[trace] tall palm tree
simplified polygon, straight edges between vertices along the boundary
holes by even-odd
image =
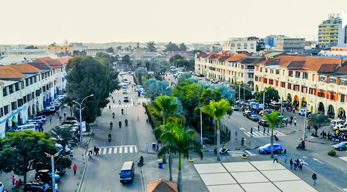
[[[317,132],[320,127],[323,126],[329,122],[329,120],[327,116],[323,114],[311,114],[308,118],[308,124],[309,126],[314,128],[315,130],[315,136],[317,136]]]
[[[264,118],[268,123],[271,128],[271,158],[273,158],[273,132],[274,128],[280,121],[279,117],[278,116],[278,111],[274,111],[270,114],[264,114]]]
[[[202,159],[203,157],[202,146],[199,142],[195,140],[195,134],[193,130],[178,126],[178,124],[171,123],[167,126],[170,126],[170,131],[166,132],[163,133],[162,138],[163,140],[167,141],[163,147],[159,150],[158,156],[162,156],[162,155],[167,153],[168,152],[177,152],[179,157],[178,170],[178,178],[177,183],[178,191],[181,192],[182,190],[182,155],[184,159],[185,158],[188,158],[191,151],[192,152],[197,153]]]
[[[226,113],[231,113],[231,107],[229,102],[223,99],[221,99],[221,100],[217,102],[215,101],[210,101],[209,105],[202,107],[202,112],[207,114],[213,118],[217,121],[217,148],[219,151],[220,147],[220,121]],[[220,153],[217,153],[217,160],[220,161]]]
[[[177,110],[178,106],[175,102],[175,98],[173,97],[163,96],[159,96],[158,98],[151,103],[149,107],[151,111],[153,111],[155,115],[159,116],[162,118],[163,122],[162,124],[164,125],[166,124],[168,119],[174,119],[175,116],[174,113]]]

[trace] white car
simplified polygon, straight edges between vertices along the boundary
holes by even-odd
[[[334,129],[332,130],[336,130],[339,129],[339,131],[343,131],[341,132],[346,131],[347,131],[347,123],[343,123],[345,124],[338,124],[332,128]]]
[[[47,121],[47,117],[44,115],[40,115],[42,116],[37,116],[33,118],[33,120],[37,120],[45,122]]]

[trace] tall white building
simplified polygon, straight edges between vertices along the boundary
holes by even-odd
[[[223,51],[229,51],[233,53],[256,53],[256,50],[257,44],[256,40],[248,40],[248,38],[231,38],[231,39],[224,42],[223,45]]]

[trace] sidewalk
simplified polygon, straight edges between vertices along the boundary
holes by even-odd
[[[84,149],[80,145],[72,148],[74,154],[74,158],[72,159],[72,163],[71,168],[66,170],[66,174],[61,177],[61,181],[58,184],[59,191],[76,191],[78,187],[85,164],[84,161]],[[12,182],[11,179],[13,175],[17,181],[20,177],[24,183],[23,178],[25,177],[14,175],[11,171],[10,173],[0,173],[0,181],[5,185],[5,189],[7,189],[10,191],[23,191],[20,189],[11,189]],[[48,132],[54,128],[55,126],[59,126],[60,124],[58,115],[52,115],[52,122],[50,122],[50,116],[47,116],[47,122],[43,126],[44,132]],[[35,177],[35,170],[27,172],[27,182],[35,180],[34,175]],[[58,111],[62,118],[65,112],[70,117],[70,111],[68,107]],[[72,168],[75,163],[78,168],[77,174],[73,176],[73,172]],[[87,134],[83,134],[83,138],[85,143],[88,139],[89,141],[89,136]],[[24,185],[20,187],[23,188]]]

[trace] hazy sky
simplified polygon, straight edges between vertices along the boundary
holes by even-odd
[[[230,37],[256,36],[263,37],[270,34],[282,34],[292,37],[304,37],[309,40],[317,40],[317,29],[320,22],[328,17],[328,13],[339,13],[343,10],[347,11],[347,0],[170,0],[57,0],[0,0],[0,44],[16,44],[21,43],[25,44],[32,43],[38,44],[55,42],[61,43],[67,40],[71,42],[127,42],[132,41],[136,42],[159,41],[188,42],[210,42],[226,40]]]

